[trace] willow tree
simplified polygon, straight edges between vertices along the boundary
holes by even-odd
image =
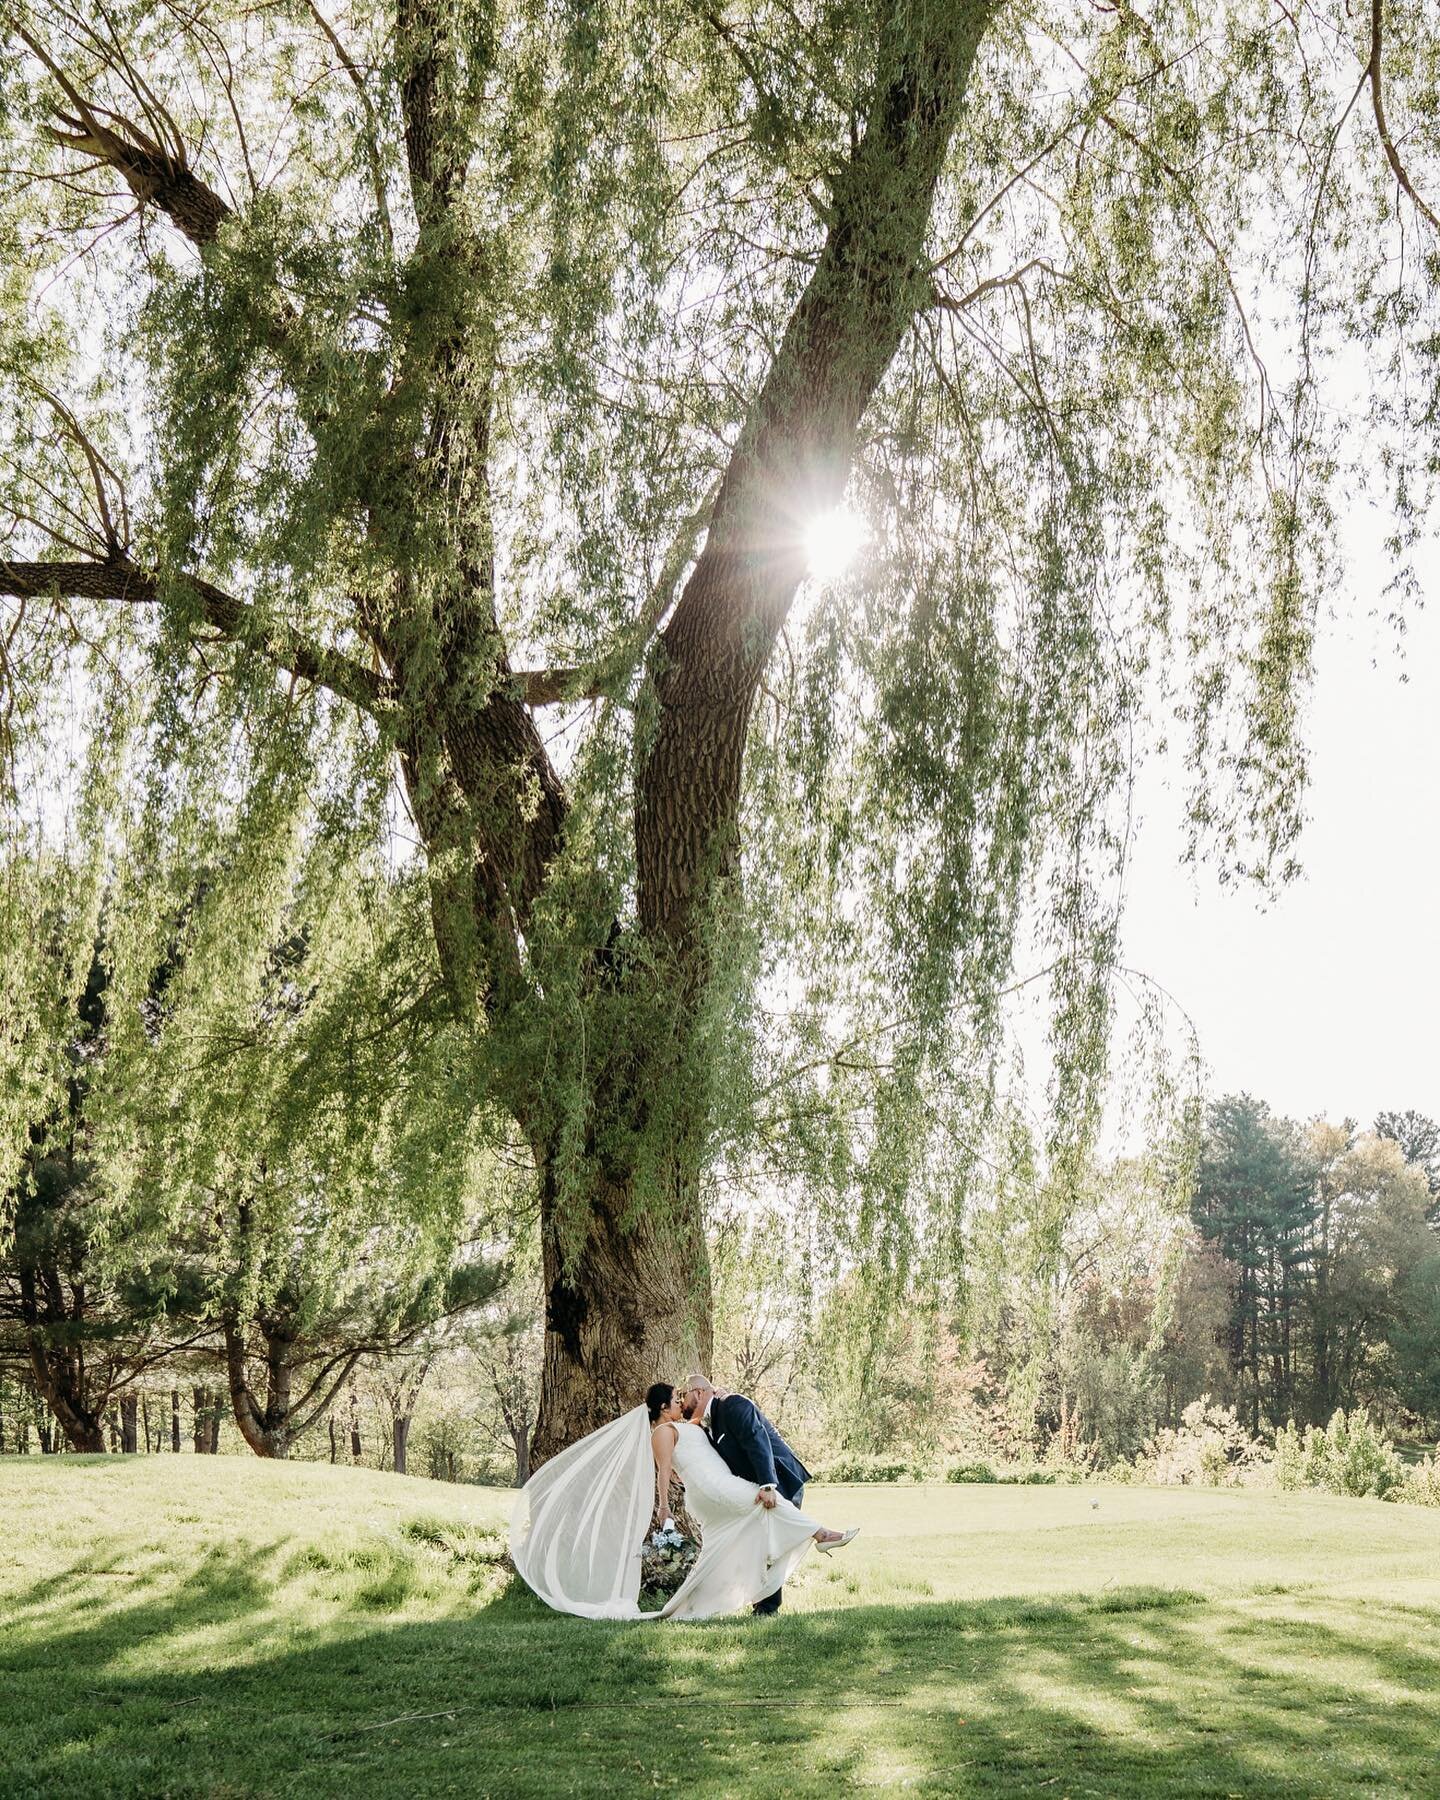
[[[1188,650],[1194,835],[1237,871],[1269,873],[1290,861],[1305,773],[1297,725],[1344,446],[1323,400],[1329,360],[1377,373],[1368,431],[1404,504],[1423,505],[1425,373],[1434,275],[1435,28],[1418,5],[1272,7],[1257,0],[801,0],[428,0],[69,4],[12,5],[4,84],[6,480],[5,742],[14,836],[53,835],[65,696],[88,708],[74,782],[77,920],[104,876],[130,897],[115,980],[143,993],[145,893],[201,850],[225,871],[202,903],[219,918],[293,906],[286,859],[317,829],[355,846],[410,831],[373,799],[393,770],[428,877],[428,945],[481,1113],[526,1151],[540,1202],[547,1312],[539,1455],[626,1403],[652,1374],[711,1348],[700,1178],[762,1135],[832,1196],[824,1232],[900,1283],[916,1229],[947,1240],[988,1103],[1022,917],[1042,942],[1053,1015],[1047,1191],[1057,1206],[1094,1130],[1109,1015],[1130,771],[1149,705]],[[807,550],[844,500],[868,531],[855,572],[817,592]],[[817,1139],[797,1094],[855,1131]],[[30,994],[22,941],[6,991]],[[11,1062],[37,1076],[17,1022]]]

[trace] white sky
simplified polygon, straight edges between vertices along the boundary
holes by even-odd
[[[1168,987],[1198,1025],[1212,1095],[1245,1088],[1293,1118],[1352,1116],[1368,1127],[1379,1109],[1413,1107],[1440,1117],[1440,628],[1440,571],[1429,572],[1427,608],[1408,612],[1402,650],[1385,619],[1384,571],[1377,557],[1356,554],[1339,618],[1322,627],[1306,730],[1312,780],[1298,853],[1305,872],[1297,882],[1269,902],[1254,889],[1221,886],[1212,870],[1182,868],[1181,787],[1176,768],[1150,770],[1141,781],[1141,823],[1128,885],[1124,960]],[[1351,541],[1370,534],[1361,523]]]

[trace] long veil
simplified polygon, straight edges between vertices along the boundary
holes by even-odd
[[[553,1609],[592,1618],[626,1619],[650,1617],[638,1608],[643,1540],[653,1504],[655,1476],[647,1408],[642,1404],[573,1444],[539,1469],[520,1492],[512,1512],[510,1546],[515,1568],[534,1592]]]

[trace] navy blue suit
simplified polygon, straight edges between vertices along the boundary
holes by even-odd
[[[809,1472],[762,1412],[747,1398],[738,1394],[712,1399],[709,1414],[709,1432],[712,1442],[731,1472],[760,1486],[773,1485],[784,1498],[800,1506]],[[780,1590],[755,1605],[756,1613],[773,1613],[781,1608]]]

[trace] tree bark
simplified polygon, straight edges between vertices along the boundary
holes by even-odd
[[[177,1387],[171,1387],[171,1451],[177,1455],[181,1453],[181,1428],[180,1395]]]
[[[626,1185],[604,1185],[592,1202],[584,1244],[573,1268],[565,1269],[554,1233],[545,1233],[543,1251],[546,1318],[541,1398],[529,1465],[535,1468],[577,1438],[640,1403],[648,1386],[656,1380],[681,1381],[691,1363],[708,1372],[712,1355],[710,1275],[698,1191],[693,1181],[678,1181],[670,1207],[643,1206],[627,1221],[634,1195]]]
[[[32,1350],[32,1368],[38,1390],[72,1448],[78,1453],[105,1454],[106,1448],[103,1414],[86,1407],[75,1390],[74,1383],[67,1379],[69,1358],[47,1358],[40,1350]]]
[[[137,1429],[138,1397],[132,1392],[122,1396],[120,1401],[121,1435],[120,1447],[123,1454],[138,1454],[138,1434]]]
[[[414,1416],[397,1414],[392,1418],[392,1443],[394,1472],[402,1475],[407,1473],[407,1455],[408,1439]]]
[[[89,1399],[83,1347],[72,1339],[74,1330],[85,1317],[85,1291],[82,1283],[73,1283],[67,1304],[64,1286],[56,1269],[21,1268],[18,1272],[21,1316],[35,1389],[76,1452],[102,1454],[106,1451],[103,1411],[105,1392],[100,1392],[98,1405]],[[56,1343],[51,1337],[58,1331],[64,1333]]]
[[[289,1447],[288,1416],[289,1379],[277,1341],[267,1334],[267,1370],[269,1390],[266,1406],[262,1409],[251,1392],[246,1375],[244,1335],[238,1323],[227,1318],[224,1322],[227,1373],[232,1411],[245,1442],[256,1455],[269,1459],[282,1459],[287,1456]]]

